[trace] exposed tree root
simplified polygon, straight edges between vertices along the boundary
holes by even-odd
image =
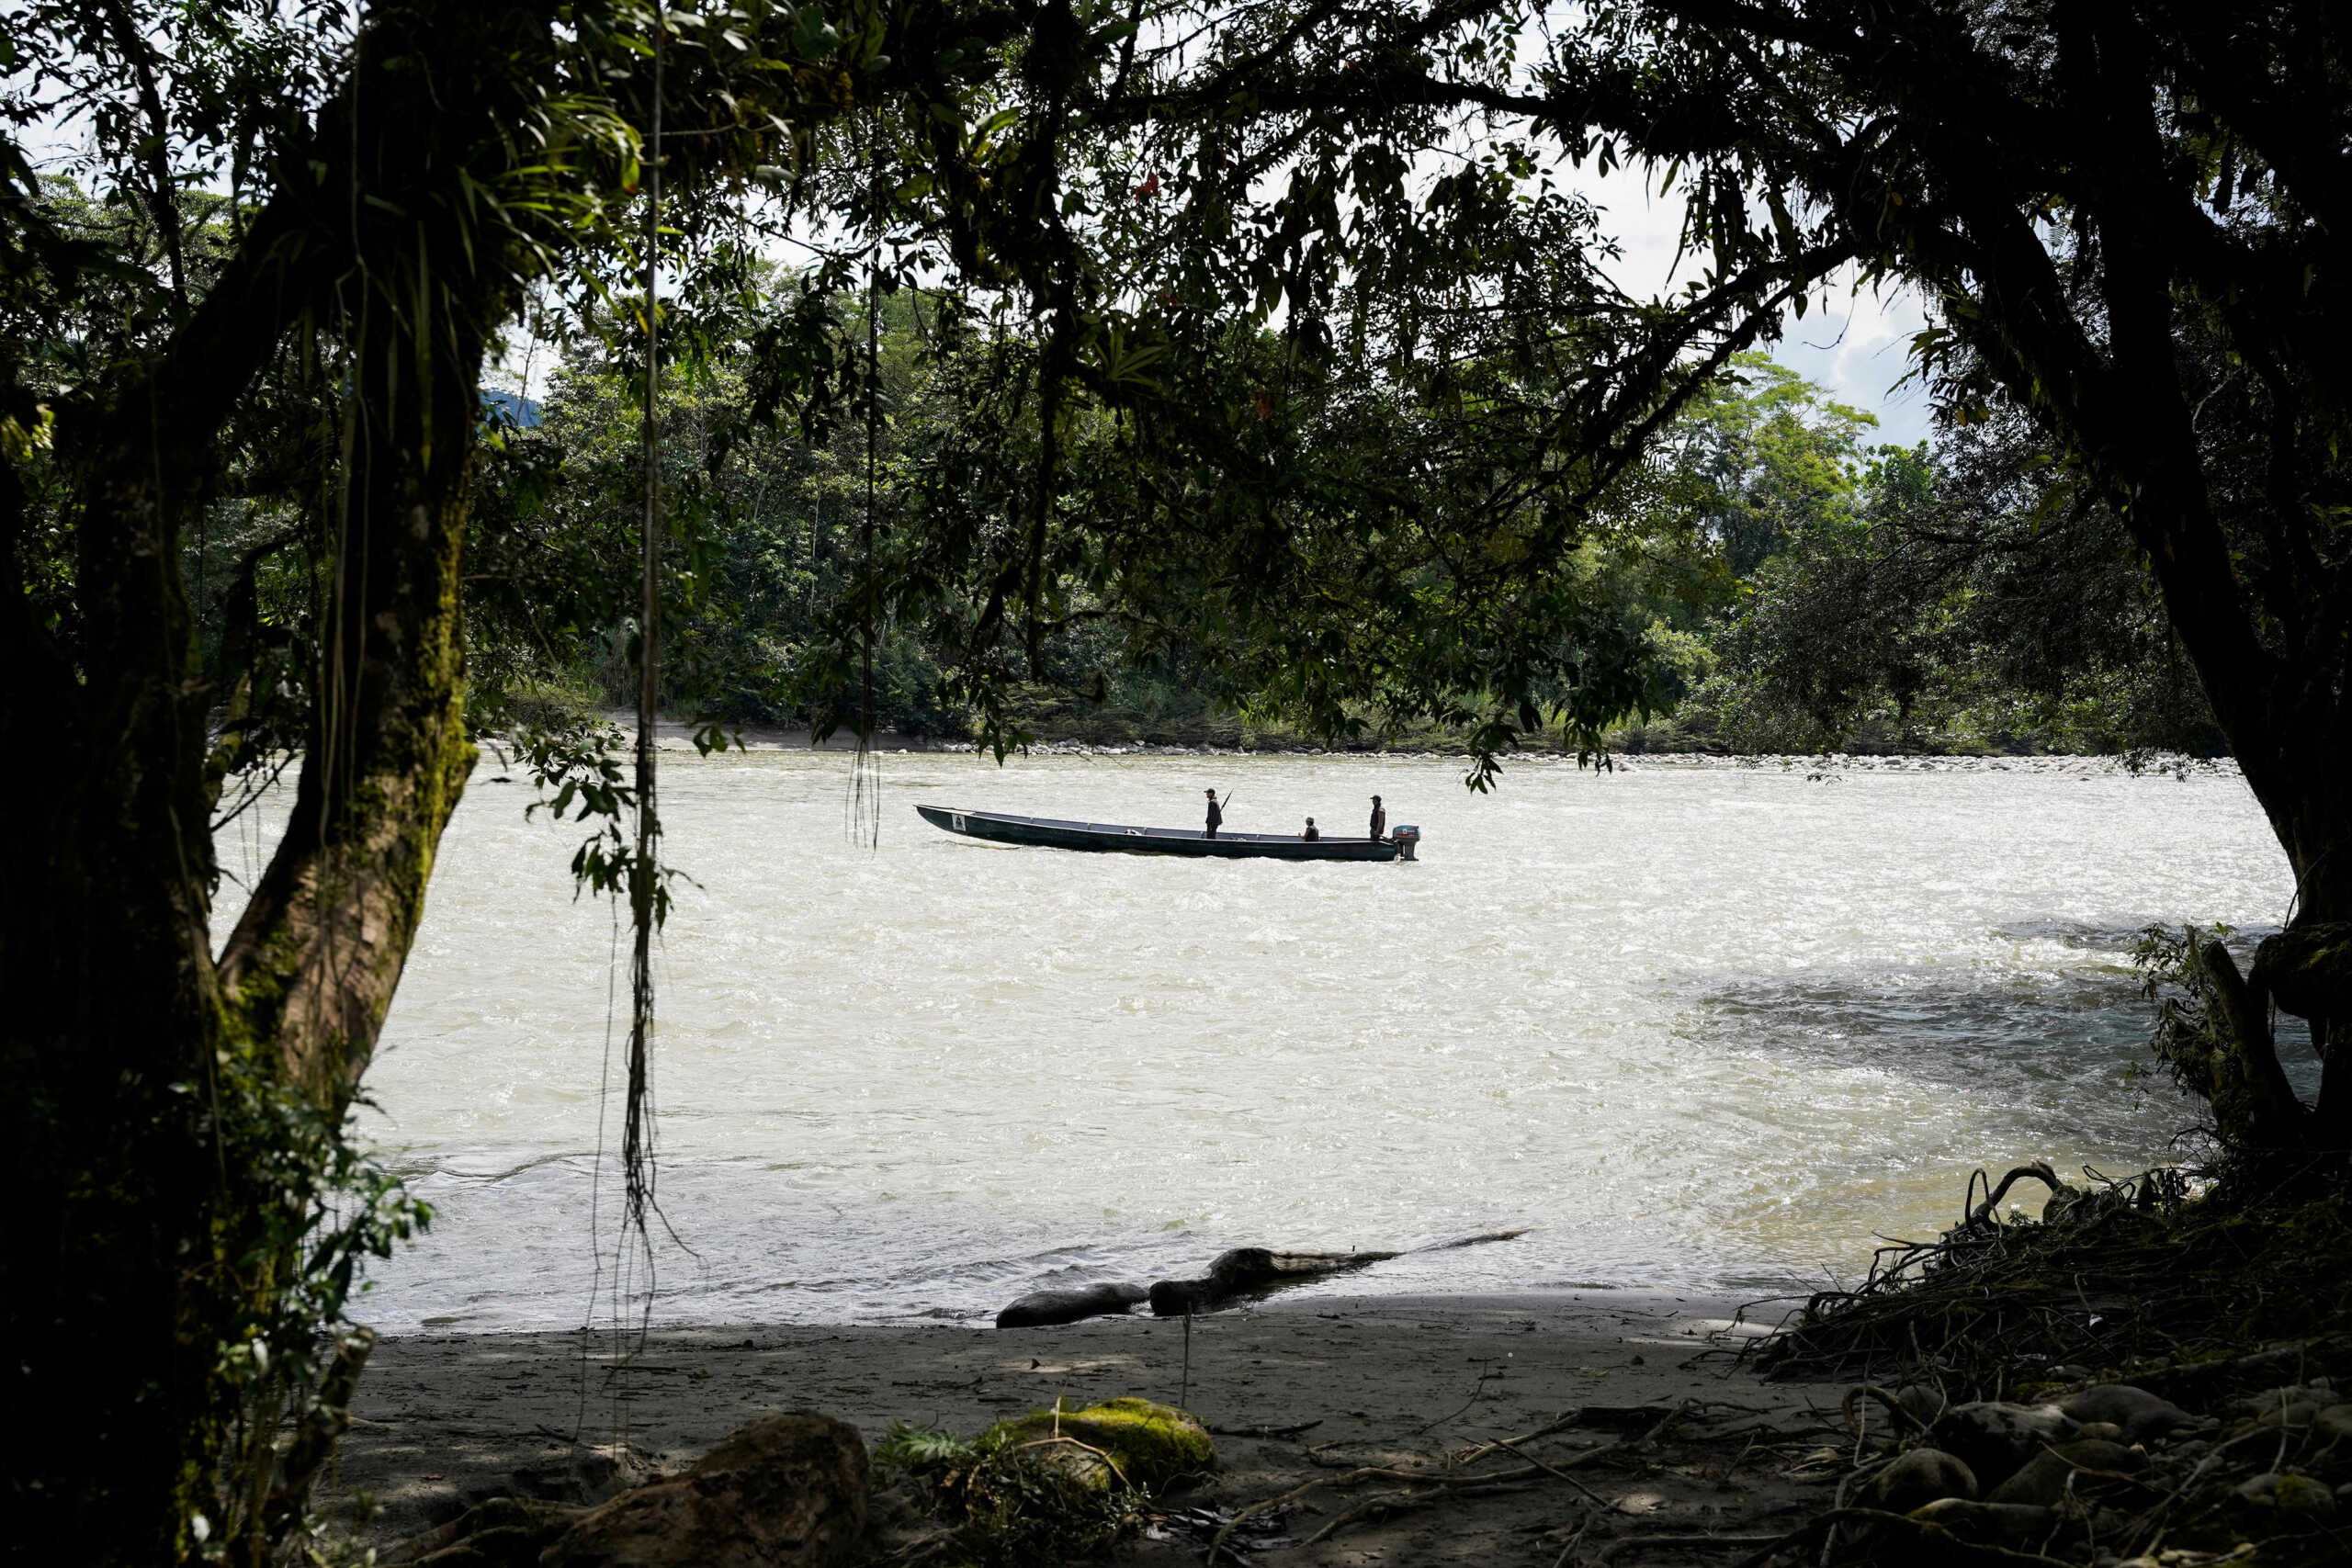
[[[1576,1427],[1582,1413],[1574,1410],[1533,1431],[1454,1451],[1439,1469],[1411,1470],[1385,1465],[1365,1466],[1314,1481],[1238,1510],[1210,1546],[1205,1561],[1215,1564],[1232,1530],[1250,1518],[1287,1507],[1326,1485],[1344,1489],[1374,1479],[1406,1483],[1405,1488],[1363,1500],[1328,1521],[1309,1540],[1310,1545],[1361,1519],[1524,1485],[1548,1477],[1566,1482],[1586,1497],[1605,1509],[1610,1502],[1567,1472],[1607,1458],[1644,1450],[1677,1421],[1700,1412],[1705,1404],[1693,1401],[1673,1406],[1638,1436],[1587,1450],[1555,1463],[1519,1451],[1521,1446]],[[1506,1454],[1523,1462],[1510,1469],[1479,1472],[1469,1468]]]
[[[1737,1568],[1881,1561],[1893,1550],[1933,1562],[2158,1568],[2242,1561],[2311,1566],[2352,1561],[2352,1196],[2340,1182],[2261,1203],[2193,1196],[2175,1171],[2071,1188],[2032,1165],[1995,1182],[1973,1179],[1961,1223],[1934,1241],[1891,1245],[1859,1288],[1815,1295],[1793,1324],[1753,1354],[1773,1376],[1870,1375],[1841,1404],[1853,1445],[1836,1506],[1767,1545]],[[1896,1474],[1944,1476],[1958,1456],[1988,1472],[1960,1488],[1883,1506]],[[2023,1178],[2051,1185],[2054,1196],[2042,1223],[2001,1222],[1999,1202]],[[2025,1449],[1984,1446],[1992,1427],[2032,1435]],[[1892,1461],[1914,1448],[1941,1451],[1898,1472]]]
[[[2082,1187],[2056,1183],[2044,1166],[2019,1168],[1997,1184],[1974,1177],[1961,1223],[1934,1240],[1895,1243],[1879,1250],[1869,1276],[1857,1288],[1815,1293],[1788,1329],[1752,1348],[1757,1366],[1775,1377],[1867,1376],[1894,1367],[1942,1380],[1954,1394],[1995,1395],[2058,1365],[2109,1366],[2239,1348],[2251,1339],[2352,1328],[2352,1277],[2329,1291],[2324,1280],[2352,1269],[2352,1204],[2340,1186],[2295,1204],[2226,1204],[2190,1196],[2186,1177],[2169,1168],[2115,1181],[2090,1172]],[[2042,1222],[2001,1221],[1996,1205],[2018,1179],[2052,1181],[2054,1194]]]

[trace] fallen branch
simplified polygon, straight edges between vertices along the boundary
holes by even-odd
[[[1592,1502],[1604,1507],[1614,1506],[1609,1500],[1604,1499],[1564,1469],[1555,1467],[1532,1455],[1520,1454],[1522,1458],[1555,1478],[1565,1481]],[[1516,1454],[1518,1450],[1510,1445],[1529,1439],[1505,1439],[1495,1447],[1504,1449]]]
[[[1984,1201],[1968,1212],[1965,1224],[1973,1225],[1997,1214],[1999,1203],[2018,1180],[2024,1179],[2041,1181],[2055,1194],[2073,1190],[2056,1174],[2047,1162],[2037,1161],[2032,1164],[2013,1168],[2005,1175],[1997,1186],[1991,1189]]]
[[[1570,1538],[1560,1555],[1552,1564],[1552,1568],[1565,1568],[1577,1555],[1584,1537],[1588,1533],[1596,1516],[1589,1513],[1578,1524],[1574,1535]]]
[[[1450,1462],[1456,1466],[1472,1463],[1497,1450],[1513,1449],[1519,1444],[1577,1427],[1582,1414],[1581,1410],[1570,1410],[1545,1426],[1518,1436],[1477,1445],[1458,1451],[1450,1458]]]
[[[1408,1511],[1442,1499],[1483,1495],[1522,1490],[1528,1483],[1519,1480],[1493,1480],[1470,1483],[1437,1483],[1422,1493],[1408,1491],[1380,1495],[1353,1506],[1336,1516],[1302,1544],[1308,1546],[1317,1544],[1343,1527],[1367,1515]]]
[[[1800,1544],[1824,1528],[1849,1521],[1877,1523],[1910,1530],[1917,1541],[1961,1547],[1967,1551],[1982,1553],[1998,1561],[2031,1563],[2045,1568],[2080,1568],[2080,1565],[2040,1554],[1967,1540],[1939,1525],[1888,1511],[1863,1507],[1839,1507],[1827,1510],[1786,1534],[1773,1539],[1761,1550],[1736,1564],[1735,1568],[1762,1568],[1782,1551]]]
[[[1214,1565],[1229,1534],[1244,1520],[1297,1501],[1322,1485],[1349,1486],[1369,1480],[1393,1480],[1428,1487],[1427,1492],[1386,1494],[1384,1500],[1392,1505],[1419,1506],[1444,1497],[1476,1495],[1498,1486],[1514,1486],[1545,1476],[1568,1481],[1588,1497],[1606,1507],[1611,1506],[1565,1472],[1651,1442],[1672,1423],[1698,1409],[1700,1402],[1686,1402],[1672,1408],[1642,1434],[1583,1451],[1555,1465],[1519,1451],[1515,1446],[1575,1426],[1577,1413],[1572,1412],[1532,1432],[1476,1446],[1453,1458],[1451,1469],[1506,1451],[1524,1462],[1517,1468],[1476,1475],[1453,1475],[1399,1470],[1384,1464],[1360,1467],[1336,1477],[1318,1478],[1275,1497],[1239,1509],[1210,1544],[1204,1562]],[[1312,1540],[1319,1541],[1341,1525],[1361,1516],[1369,1504],[1351,1507],[1326,1525]]]
[[[1283,1427],[1255,1426],[1239,1427],[1209,1425],[1206,1429],[1216,1435],[1239,1438],[1268,1439],[1293,1437],[1322,1425],[1322,1419],[1317,1419]]]
[[[1890,1393],[1875,1384],[1864,1383],[1849,1389],[1842,1399],[1841,1409],[1849,1432],[1860,1440],[1866,1435],[1856,1420],[1856,1406],[1859,1401],[1867,1397],[1874,1400],[1922,1435],[1928,1431],[1928,1425]]]
[[[1782,1538],[1768,1536],[1721,1536],[1681,1534],[1651,1534],[1618,1537],[1602,1547],[1599,1555],[1604,1562],[1623,1549],[1666,1548],[1740,1548],[1777,1542]]]
[[[1197,1279],[1156,1280],[1147,1292],[1150,1309],[1158,1316],[1204,1314],[1237,1300],[1264,1295],[1279,1289],[1320,1280],[1408,1255],[1398,1251],[1373,1251],[1333,1254],[1284,1251],[1261,1247],[1242,1247],[1226,1251],[1212,1261],[1207,1275]],[[1411,1250],[1416,1253],[1441,1251],[1517,1238],[1528,1233],[1524,1228],[1480,1234]]]
[[[1482,1371],[1476,1382],[1471,1396],[1461,1407],[1408,1433],[1406,1437],[1419,1437],[1452,1422],[1473,1408],[1477,1402],[1487,1382],[1498,1380],[1503,1374],[1498,1371]]]

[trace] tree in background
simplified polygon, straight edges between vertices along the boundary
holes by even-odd
[[[2011,750],[2116,752],[2177,749],[2210,754],[2224,747],[2135,547],[2113,513],[2067,482],[2031,425],[2013,412],[1974,425],[1945,426],[1918,449],[1862,446],[1868,422],[1760,356],[1742,356],[1736,378],[1703,395],[1661,445],[1658,457],[1724,562],[1729,587],[1706,600],[1691,685],[1669,723],[1633,732],[1628,744],[1746,751]]]
[[[759,319],[738,312],[723,326],[714,311],[701,324],[707,341],[693,358],[676,364],[662,392],[663,487],[671,540],[662,700],[665,708],[721,724],[876,725],[916,734],[963,734],[963,723],[939,705],[937,665],[900,626],[883,626],[879,679],[870,703],[834,662],[846,604],[855,593],[866,499],[865,430],[840,423],[820,436],[759,414],[742,365],[749,353],[742,336]],[[632,371],[611,332],[578,333],[567,345],[530,423],[501,430],[487,450],[466,581],[473,712],[484,725],[582,720],[634,699],[628,641],[634,620],[642,476]],[[910,469],[942,417],[929,399],[912,295],[878,300],[877,367],[887,415],[876,423],[874,480],[877,514],[888,520],[902,509]],[[747,301],[755,312],[784,309],[803,280],[762,269]]]
[[[1873,422],[1760,354],[1747,354],[1668,429],[1623,492],[1627,521],[1581,551],[1586,591],[1661,656],[1656,696],[1671,716],[1611,737],[1630,750],[2203,751],[2222,745],[2135,549],[2111,513],[2082,503],[2018,418],[1945,430],[1919,451],[1866,445]],[[725,351],[681,371],[664,399],[667,471],[679,563],[664,705],[734,724],[857,725],[963,739],[975,716],[942,696],[957,633],[935,647],[921,626],[886,618],[871,694],[832,655],[857,629],[841,619],[862,570],[863,431],[839,428],[822,442],[753,417],[749,383]],[[590,336],[557,369],[539,423],[503,434],[490,449],[467,572],[473,713],[489,723],[514,698],[516,716],[584,716],[627,703],[639,470],[627,372]],[[1239,739],[1234,717],[1214,718],[1213,691],[1236,706],[1263,702],[1263,692],[1227,684],[1186,633],[1207,605],[1170,604],[1156,653],[1137,650],[1117,614],[1075,615],[1047,638],[1041,662],[1010,676],[1008,714],[1039,738]],[[880,427],[876,490],[887,538],[900,537],[937,454],[956,450],[955,367],[933,359],[903,293],[884,301],[880,359],[890,412]],[[1105,425],[1076,423],[1070,466],[1080,476],[1132,474]],[[1058,587],[1098,612],[1106,604],[1074,580]]]
[[[1784,553],[1799,533],[1846,526],[1853,521],[1864,437],[1877,423],[1873,415],[1825,398],[1820,388],[1752,350],[1734,357],[1724,380],[1702,391],[1662,440],[1657,458],[1677,471],[1703,516],[1705,536],[1722,553],[1733,575],[1750,577],[1767,558]]]

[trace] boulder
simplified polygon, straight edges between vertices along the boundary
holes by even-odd
[[[2293,1473],[2267,1472],[2249,1479],[2236,1487],[2237,1495],[2258,1511],[2275,1511],[2306,1522],[2316,1523],[2333,1519],[2338,1507],[2330,1486],[2309,1476]]]
[[[543,1568],[816,1568],[847,1562],[855,1555],[865,1520],[870,1473],[865,1448],[854,1427],[815,1412],[763,1416],[740,1427],[681,1476],[629,1491],[578,1518],[542,1556]]]
[[[1035,1292],[1017,1300],[997,1314],[995,1322],[998,1328],[1054,1325],[1074,1322],[1095,1315],[1122,1314],[1148,1299],[1148,1292],[1142,1286],[1125,1282],[1103,1282],[1077,1288]]]
[[[1956,1457],[1935,1449],[1920,1448],[1904,1452],[1871,1478],[1852,1501],[1858,1506],[1891,1513],[1907,1514],[1928,1504],[1948,1498],[1975,1499],[1980,1495],[1976,1478],[1966,1464]]]
[[[2125,1442],[2144,1442],[2162,1438],[2177,1429],[2196,1425],[2197,1418],[2170,1402],[2146,1390],[2125,1384],[2100,1384],[2074,1393],[2057,1402],[2057,1408],[2081,1424],[2110,1423],[2121,1429]]]
[[[2325,1392],[2303,1383],[2290,1383],[2263,1389],[2244,1394],[2229,1402],[2227,1408],[2232,1416],[2241,1418],[2257,1418],[2292,1405],[2312,1403]]]
[[[1215,1446],[1204,1425],[1182,1410],[1136,1398],[1119,1398],[1074,1411],[1038,1411],[995,1425],[981,1439],[1036,1445],[1037,1451],[1091,1484],[1108,1487],[1115,1478],[1101,1456],[1107,1455],[1128,1484],[1151,1490],[1162,1489],[1179,1479],[1209,1472],[1216,1465]],[[1073,1440],[1057,1444],[1056,1438]]]
[[[2306,1400],[2266,1411],[2256,1418],[2256,1426],[2274,1428],[2283,1427],[2291,1432],[2302,1433],[2314,1427],[2320,1416],[2329,1411],[2345,1408],[2344,1402],[2332,1396],[2324,1400]]]
[[[1987,1502],[2048,1506],[2057,1504],[2069,1491],[2069,1479],[2077,1469],[2130,1473],[2137,1472],[2144,1462],[2143,1454],[2118,1443],[2096,1438],[2083,1438],[2041,1450],[1987,1495]]]
[[[2027,1405],[1987,1401],[1953,1406],[1938,1418],[1929,1429],[1933,1445],[1961,1459],[1974,1474],[1981,1487],[1996,1488],[2045,1447],[2078,1437],[2078,1423],[2056,1405]]]
[[[1950,1402],[1943,1391],[1930,1384],[1905,1384],[1896,1391],[1894,1396],[1896,1403],[1924,1427],[1930,1426],[1949,1405]]]
[[[582,1514],[582,1508],[530,1498],[497,1497],[479,1504],[437,1529],[389,1547],[379,1560],[386,1564],[413,1564],[434,1568],[531,1568],[546,1547]]]
[[[2233,1413],[2243,1419],[2252,1419],[2258,1427],[2281,1427],[2299,1432],[2312,1428],[2321,1414],[2351,1403],[2324,1384],[2292,1384],[2245,1396],[2233,1404]]]

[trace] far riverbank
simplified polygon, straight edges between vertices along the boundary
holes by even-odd
[[[1608,752],[1605,766],[1623,771],[1670,768],[1873,773],[2004,773],[2077,774],[2087,776],[2240,777],[2236,760],[2162,751],[2122,755],[1925,752],[1738,753],[1627,750]],[[1066,737],[1041,739],[1023,753],[1035,758],[1218,758],[1260,756],[1381,762],[1471,761],[1467,754],[1447,747],[1412,744],[1328,746],[1276,732],[1235,744],[1193,744]],[[820,743],[807,728],[742,726],[726,729],[731,744],[748,752],[804,751],[854,753],[855,736],[839,732]],[[971,754],[976,749],[968,739],[884,730],[876,735],[869,749],[877,755]],[[695,751],[694,727],[683,719],[664,718],[657,724],[656,747],[662,751]],[[1569,763],[1576,754],[1554,745],[1533,744],[1505,756],[1505,763]],[[634,715],[616,711],[606,716],[617,726],[631,728]]]

